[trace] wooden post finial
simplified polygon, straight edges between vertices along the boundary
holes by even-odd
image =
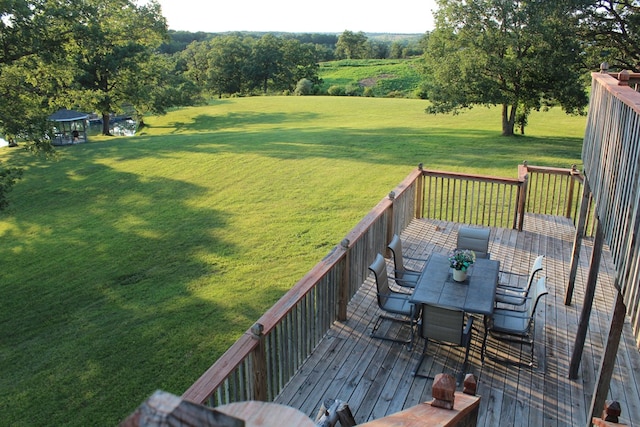
[[[435,376],[432,388],[432,395],[434,399],[431,403],[432,406],[447,409],[453,409],[454,405],[456,385],[456,381],[454,377],[448,374],[440,373]]]
[[[467,374],[464,379],[463,386],[463,393],[476,396],[475,395],[477,390],[477,382],[476,377],[472,374]]]
[[[615,401],[606,401],[602,415],[602,419],[609,422],[618,423],[619,417],[621,414],[621,407],[619,402],[614,400]]]
[[[259,323],[255,323],[251,328],[251,332],[256,338],[262,336],[263,334],[264,327],[263,325]]]
[[[627,70],[622,70],[618,75],[618,86],[629,86],[630,72]]]

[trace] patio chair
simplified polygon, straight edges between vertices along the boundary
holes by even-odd
[[[498,340],[523,344],[530,345],[531,349],[531,361],[527,364],[533,367],[534,359],[535,329],[535,311],[542,296],[548,294],[545,277],[540,277],[532,288],[531,296],[527,298],[527,303],[526,310],[522,311],[507,309],[495,309],[491,317],[485,318],[485,331],[482,345],[481,358],[484,363],[487,337],[489,335]],[[505,359],[499,359],[497,360],[510,363],[512,361]]]
[[[402,248],[402,243],[400,237],[395,233],[391,241],[387,246],[392,255],[394,263],[394,270],[395,280],[398,285],[414,288],[420,276],[421,271],[408,268],[404,265],[404,260],[407,260],[426,263],[428,259],[415,258],[404,255]]]
[[[380,314],[371,332],[372,337],[412,345],[416,326],[417,322],[416,306],[410,302],[411,295],[391,290],[389,286],[389,278],[387,274],[387,268],[385,260],[381,254],[377,254],[376,258],[369,268],[374,273],[377,290],[377,298],[378,306],[386,313],[390,313],[391,315]],[[408,324],[410,328],[410,337],[407,339],[397,338],[392,336],[376,333],[383,320],[388,320],[395,323]]]
[[[535,260],[531,268],[526,286],[524,288],[516,286],[512,286],[498,283],[495,300],[497,304],[507,304],[513,306],[523,306],[525,303],[531,287],[534,282],[537,273],[543,270],[543,265],[544,255],[540,255]],[[522,276],[524,275],[513,273],[507,273],[503,272],[503,274]]]
[[[440,344],[463,347],[465,348],[465,354],[461,369],[458,373],[457,378],[458,384],[461,383],[463,375],[466,370],[472,336],[473,324],[473,317],[467,315],[461,310],[429,304],[422,304],[422,311],[421,322],[419,326],[420,335],[424,338],[424,347],[419,361],[414,372],[414,376],[430,378],[419,373],[425,358],[429,341],[434,341]]]
[[[466,249],[474,251],[477,258],[490,258],[489,249],[488,250],[489,245],[490,231],[488,228],[468,227],[460,227],[458,231],[456,249]]]

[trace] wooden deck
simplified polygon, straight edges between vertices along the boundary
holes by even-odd
[[[544,270],[549,291],[539,309],[536,326],[536,352],[534,368],[502,364],[488,357],[481,365],[480,348],[483,334],[481,321],[475,322],[478,329],[474,335],[468,370],[477,376],[481,403],[478,426],[509,425],[528,426],[585,426],[596,375],[608,331],[609,317],[613,304],[612,265],[609,254],[605,251],[578,380],[568,380],[568,370],[583,300],[583,292],[591,250],[588,239],[581,250],[580,264],[572,306],[563,305],[575,230],[568,220],[559,217],[527,216],[523,233],[508,229],[492,229],[490,247],[491,257],[500,261],[502,270],[526,275],[535,257],[540,254],[545,254]],[[382,417],[431,399],[432,380],[412,375],[423,347],[423,340],[418,338],[412,349],[397,343],[372,338],[368,335],[380,311],[375,303],[375,287],[371,275],[349,305],[349,320],[335,325],[275,401],[299,409],[314,419],[324,399],[335,398],[347,401],[358,423]],[[640,425],[640,353],[636,348],[630,326],[626,323],[608,398],[620,401],[622,408],[622,421],[629,425]],[[419,258],[435,252],[447,253],[454,245],[459,224],[422,219],[413,221],[402,236],[405,252]],[[441,372],[453,372],[459,368],[463,354],[455,348],[430,344],[421,372],[432,376]],[[488,354],[529,359],[529,348],[488,339]],[[502,281],[527,280],[511,276],[502,276]],[[389,329],[389,334],[405,334],[407,330]]]

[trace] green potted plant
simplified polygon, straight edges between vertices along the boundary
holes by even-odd
[[[474,251],[463,249],[456,249],[451,251],[448,258],[451,267],[453,271],[453,280],[460,282],[466,280],[467,275],[467,271],[470,267],[476,260],[476,256]]]

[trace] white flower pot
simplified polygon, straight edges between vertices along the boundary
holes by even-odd
[[[467,271],[465,270],[459,270],[453,269],[453,279],[458,282],[462,282],[466,280],[467,276]]]

